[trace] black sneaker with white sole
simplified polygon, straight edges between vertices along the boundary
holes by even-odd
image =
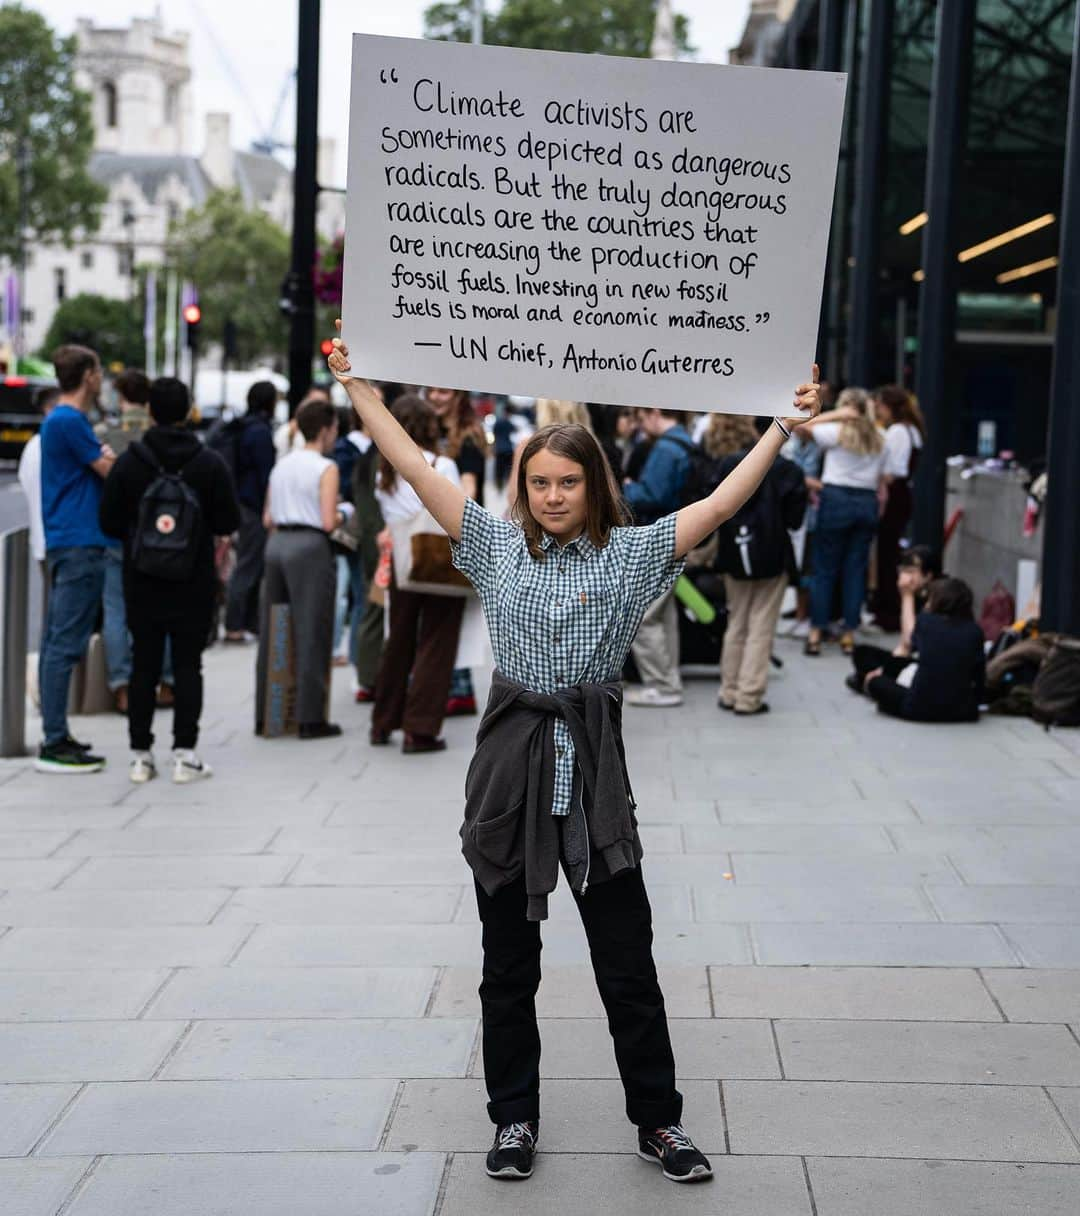
[[[52,744],[42,744],[33,765],[38,772],[72,774],[95,773],[103,769],[105,765],[105,758],[95,755],[71,739],[64,739]]]
[[[486,1158],[486,1172],[491,1178],[506,1179],[524,1179],[530,1177],[533,1171],[533,1162],[537,1146],[539,1121],[528,1121],[499,1126],[496,1131],[493,1145]]]
[[[712,1177],[712,1167],[705,1155],[699,1151],[679,1124],[653,1129],[638,1128],[639,1146],[638,1155],[644,1159],[661,1165],[665,1178],[677,1182],[698,1182]]]

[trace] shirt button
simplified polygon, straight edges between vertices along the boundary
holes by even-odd
[[[558,644],[560,640],[560,636],[557,632],[553,636],[553,643]]]
[[[565,748],[562,746],[558,746],[556,750],[559,757],[562,757],[565,753]]]

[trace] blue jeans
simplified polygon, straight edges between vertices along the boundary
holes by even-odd
[[[811,590],[811,620],[814,628],[823,629],[830,623],[835,584],[841,580],[844,627],[852,631],[860,624],[862,604],[865,598],[869,551],[878,525],[878,505],[876,492],[827,484],[822,490],[814,540],[814,565]]]
[[[127,624],[123,587],[123,553],[120,547],[109,546],[105,550],[105,563],[103,637],[109,690],[114,691],[130,683],[132,660],[131,642]]]
[[[66,547],[48,551],[47,558],[50,589],[45,630],[39,661],[39,680],[45,744],[61,742],[68,734],[67,705],[71,672],[83,656],[96,623],[104,592],[106,561],[104,547]]]
[[[347,555],[338,553],[336,559],[335,621],[334,625],[333,648],[336,654],[347,622],[349,627],[349,643],[348,656],[351,663],[355,665],[357,650],[357,635],[366,604],[366,590],[362,558],[359,552]]]

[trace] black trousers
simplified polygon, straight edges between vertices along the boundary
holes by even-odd
[[[890,677],[885,675],[876,677],[870,681],[866,688],[866,692],[877,705],[881,711],[891,716],[903,718],[907,716],[904,711],[908,690]]]
[[[206,643],[213,606],[210,598],[196,610],[181,616],[171,612],[167,616],[153,614],[139,607],[137,600],[129,598],[127,602],[128,628],[132,637],[132,670],[128,693],[129,738],[132,750],[150,750],[154,740],[152,728],[158,686],[161,674],[166,637],[170,640],[173,666],[173,747],[183,749],[196,747],[203,700],[202,653]]]
[[[236,540],[236,565],[227,589],[226,598],[225,629],[229,632],[259,632],[259,593],[264,567],[267,533],[262,523],[261,513],[244,504],[240,504],[241,521]]]
[[[860,686],[871,671],[881,668],[884,676],[894,681],[903,669],[913,662],[913,658],[896,656],[886,649],[871,645],[857,645],[854,649],[852,656],[854,667]]]
[[[675,1070],[663,999],[653,962],[651,911],[640,867],[588,888],[584,896],[575,896],[589,944],[594,973],[607,1016],[625,1096],[627,1117],[636,1125],[653,1128],[681,1122],[682,1096],[675,1087]],[[483,979],[479,990],[483,1020],[483,1053],[490,1119],[497,1125],[538,1119],[541,1047],[534,1000],[540,982],[541,924],[526,919],[527,900],[524,876],[490,896],[475,883],[483,934]]]

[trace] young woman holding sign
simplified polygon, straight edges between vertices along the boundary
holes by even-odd
[[[621,669],[645,609],[677,579],[684,556],[738,510],[759,485],[791,431],[778,420],[712,495],[646,527],[628,528],[625,510],[597,440],[581,425],[555,425],[536,432],[521,454],[513,524],[496,518],[435,471],[364,380],[351,377],[347,347],[337,338],[328,362],[375,443],[451,538],[455,563],[473,582],[483,603],[497,666],[466,782],[463,853],[473,871],[483,935],[483,1045],[489,1116],[497,1128],[486,1171],[495,1178],[529,1177],[539,1131],[539,1037],[534,1000],[540,981],[540,922],[562,865],[584,924],[599,990],[606,1009],[630,1120],[638,1127],[638,1152],[676,1182],[710,1178],[711,1166],[680,1125],[682,1109],[663,1001],[653,961],[651,912],[640,868],[642,854],[621,737]],[[795,392],[796,425],[820,411],[817,383],[806,383]]]

